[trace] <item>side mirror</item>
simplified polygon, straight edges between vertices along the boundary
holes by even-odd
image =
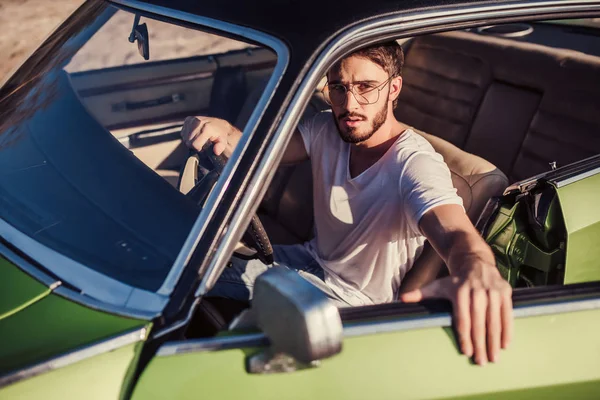
[[[255,283],[252,307],[258,325],[271,341],[273,354],[284,353],[303,363],[308,363],[333,356],[342,350],[343,328],[340,315],[336,306],[326,295],[295,272],[282,267],[273,267],[263,274],[259,276]]]

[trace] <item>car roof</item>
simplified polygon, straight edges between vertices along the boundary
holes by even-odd
[[[253,1],[235,0],[203,1],[177,0],[149,0],[144,2],[151,4],[248,27],[267,33],[284,40],[294,52],[305,50],[312,52],[327,39],[345,28],[373,18],[401,12],[413,12],[436,8],[496,4],[509,1],[407,0],[342,0],[257,0]]]

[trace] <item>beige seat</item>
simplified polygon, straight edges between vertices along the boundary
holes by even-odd
[[[501,195],[508,184],[508,178],[491,163],[478,156],[465,152],[447,141],[415,129],[415,131],[428,140],[436,151],[442,155],[451,172],[452,180],[458,194],[463,200],[465,211],[474,224],[488,201],[491,197]],[[412,268],[406,275],[401,285],[400,292],[406,292],[422,286],[434,280],[440,272],[444,264],[442,260],[428,243],[422,254],[416,261]]]
[[[508,184],[508,180],[505,174],[500,171],[495,165],[478,156],[465,152],[452,144],[440,138],[413,128],[412,129],[416,132],[428,140],[437,153],[442,155],[451,172],[452,180],[458,194],[463,200],[464,207],[467,214],[474,224],[482,211],[487,201],[491,197],[501,195]]]
[[[476,154],[493,163],[514,182],[548,170],[550,162],[555,161],[562,166],[600,153],[600,92],[600,57],[562,48],[557,48],[511,39],[458,31],[416,37],[408,50],[403,71],[404,83],[395,114],[399,120],[439,137],[443,138],[470,153]]]

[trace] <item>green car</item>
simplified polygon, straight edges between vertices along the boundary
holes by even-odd
[[[89,0],[77,10],[0,87],[0,399],[117,399],[242,398],[246,399],[539,398],[599,398],[600,394],[600,27],[600,1],[386,1],[183,1]],[[364,45],[395,39],[405,48],[404,82],[396,118],[419,131],[444,158],[470,218],[493,249],[500,272],[514,287],[515,339],[497,362],[481,368],[459,353],[453,329],[450,303],[429,300],[418,304],[391,303],[339,309],[296,274],[274,267],[258,279],[252,305],[207,295],[233,254],[270,261],[272,244],[302,243],[313,236],[311,164],[278,165],[298,121],[327,107],[320,94],[326,70],[343,56]],[[190,154],[180,137],[183,121],[189,115],[209,115],[226,119],[243,131],[243,137],[228,161],[206,151]],[[399,291],[421,286],[447,273],[441,260],[427,247],[405,278]]]

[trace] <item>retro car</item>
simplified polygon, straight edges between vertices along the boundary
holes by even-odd
[[[0,103],[0,399],[45,398],[255,398],[260,399],[483,398],[597,398],[600,388],[600,117],[600,16],[600,1],[387,1],[277,1],[87,0],[1,85]],[[497,363],[481,368],[459,353],[453,333],[450,305],[442,301],[380,304],[339,310],[298,276],[275,267],[259,278],[252,305],[206,295],[235,253],[270,261],[272,243],[298,243],[311,238],[313,221],[310,164],[278,165],[284,150],[300,118],[327,108],[319,94],[325,72],[336,60],[363,45],[396,39],[405,49],[404,85],[396,112],[399,120],[415,128],[443,155],[468,214],[492,248],[502,275],[514,286],[515,339]],[[226,119],[244,131],[242,139],[227,161],[208,150],[190,154],[179,135],[185,116],[210,115]],[[420,286],[444,274],[442,262],[428,247],[411,270],[400,288]]]

